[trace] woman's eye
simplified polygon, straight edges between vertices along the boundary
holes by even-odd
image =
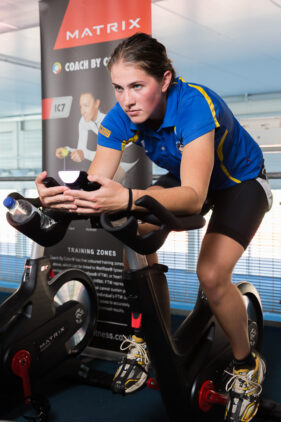
[[[116,92],[121,92],[122,90],[122,88],[117,86],[114,87]]]
[[[143,86],[140,84],[135,84],[134,87],[134,89],[139,89]]]

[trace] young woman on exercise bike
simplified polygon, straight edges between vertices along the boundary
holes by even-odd
[[[113,53],[108,65],[117,102],[107,115],[99,129],[97,153],[89,169],[89,180],[101,183],[101,189],[92,192],[72,191],[65,187],[46,188],[42,182],[46,176],[46,171],[39,174],[36,182],[42,205],[68,209],[77,213],[106,212],[136,207],[134,201],[147,193],[175,213],[199,213],[212,208],[212,215],[202,244],[198,262],[197,273],[202,288],[214,313],[229,339],[234,356],[232,381],[227,384],[231,394],[226,417],[229,421],[251,420],[257,409],[256,399],[260,394],[265,372],[265,364],[256,352],[250,350],[246,312],[241,295],[231,279],[233,269],[254,235],[264,215],[270,208],[272,199],[263,164],[263,157],[259,146],[241,126],[222,99],[209,88],[177,78],[164,46],[151,36],[139,33],[120,43]],[[158,165],[168,170],[167,175],[160,177],[156,184],[146,190],[128,189],[112,180],[120,162],[125,145],[132,142],[145,148],[146,154]],[[148,361],[144,342],[138,332],[123,347],[128,346],[128,354],[115,377],[115,382],[124,384],[125,393],[133,392],[145,384]],[[120,373],[132,369],[131,361],[136,361],[134,376],[129,380]],[[162,293],[165,306],[169,306],[168,286],[163,286]],[[149,256],[149,265],[157,260],[157,256]]]

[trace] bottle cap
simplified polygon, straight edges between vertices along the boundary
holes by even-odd
[[[15,199],[13,199],[13,198],[9,196],[5,198],[3,202],[4,206],[8,208],[9,209],[13,208],[14,207],[16,203]]]

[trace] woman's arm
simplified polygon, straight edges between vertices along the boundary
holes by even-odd
[[[163,189],[150,189],[148,194],[162,203],[168,209],[177,213],[188,213],[192,214],[200,212],[206,198],[214,163],[214,129],[186,145],[183,150],[182,154],[181,169],[181,186],[173,188]],[[133,200],[135,201],[146,193],[142,190],[133,190]]]
[[[133,190],[133,202],[142,196],[148,194],[156,199],[170,210],[179,213],[188,213],[192,214],[200,212],[207,195],[210,180],[213,168],[214,160],[214,130],[196,139],[184,147],[181,164],[181,186],[173,188],[163,189]],[[98,168],[93,167],[95,175],[89,177],[89,180],[98,182],[103,186],[98,190],[93,192],[71,191],[71,193],[76,199],[77,211],[82,213],[110,211],[126,209],[128,204],[128,190],[119,184],[109,179],[108,176],[104,177],[95,176],[99,173]],[[102,165],[102,162],[98,161],[97,166]],[[97,162],[95,159],[93,165]],[[109,176],[112,178],[112,172]],[[136,209],[136,205],[132,206]]]
[[[122,156],[122,151],[117,150],[110,148],[105,147],[98,145],[94,159],[91,164],[88,171],[88,175],[97,175],[109,178],[109,179],[113,179],[114,176],[119,166]]]

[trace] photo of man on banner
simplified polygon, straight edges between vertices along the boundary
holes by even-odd
[[[100,105],[101,101],[90,92],[85,92],[80,95],[80,102],[79,100],[81,116],[79,121],[78,132],[78,139],[77,146],[73,147],[68,145],[56,148],[56,157],[65,161],[66,157],[69,157],[73,162],[80,163],[85,160],[91,162],[94,158],[97,145],[97,136],[100,125],[106,114],[100,111]],[[124,155],[122,163],[115,175],[114,180],[123,183],[125,182],[126,174],[129,171],[137,164],[138,160],[130,160],[130,152],[128,149],[132,145],[128,145]],[[91,144],[88,140],[89,135],[92,131]],[[64,161],[64,168],[66,165]]]
[[[91,131],[97,135],[99,127],[102,121],[105,116],[105,114],[100,111],[100,99],[96,99],[91,92],[85,92],[80,95],[80,105],[81,117],[79,121],[79,126],[78,130],[79,134],[78,140],[76,148],[67,145],[60,147],[56,149],[56,157],[61,159],[65,158],[70,153],[70,158],[75,162],[81,162],[85,159],[91,161],[93,160],[96,147],[96,142],[94,145],[88,146],[88,132]]]

